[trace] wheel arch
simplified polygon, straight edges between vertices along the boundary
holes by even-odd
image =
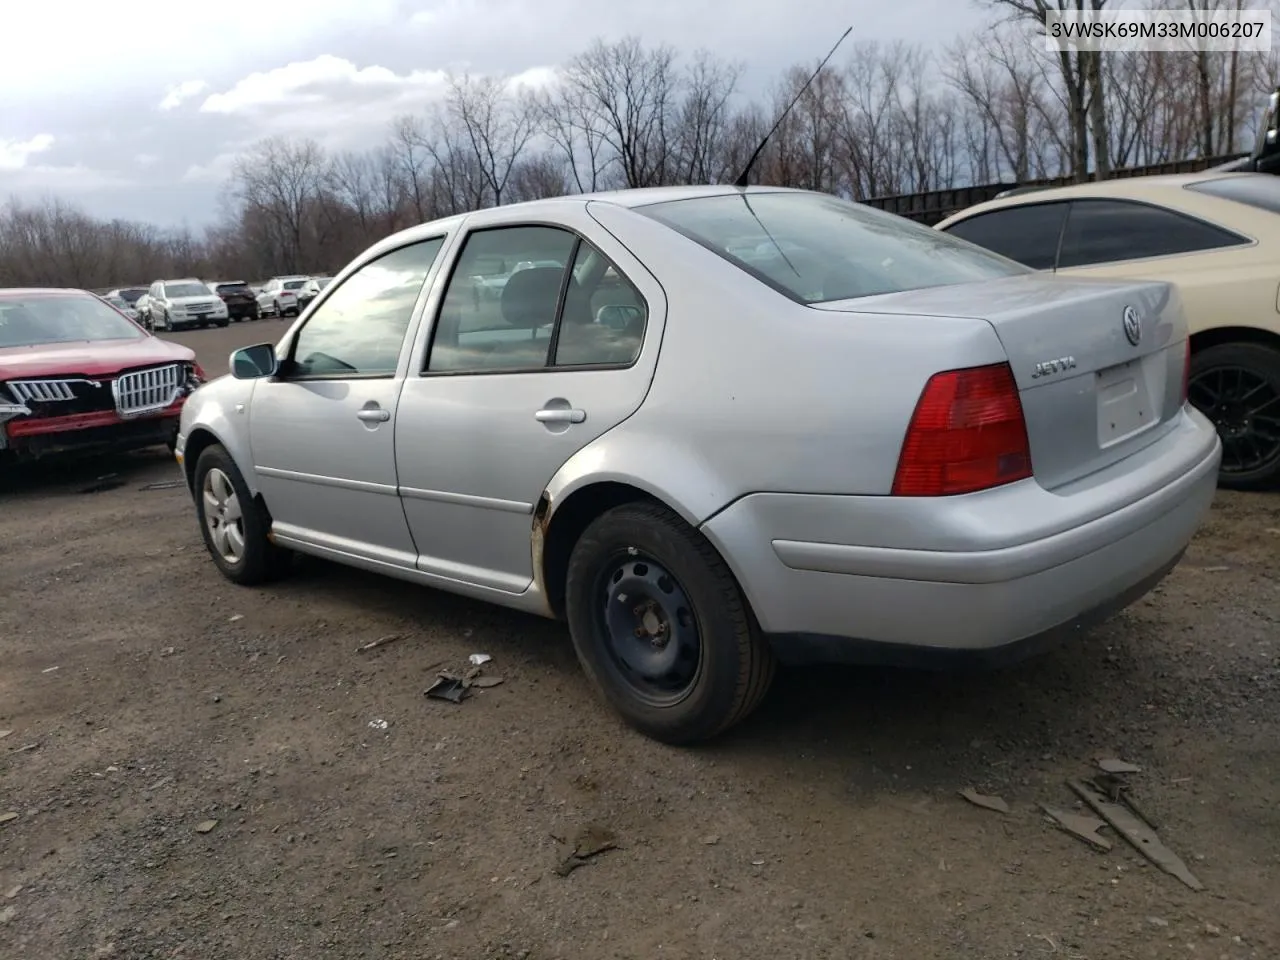
[[[1195,332],[1190,337],[1190,347],[1193,355],[1208,348],[1229,343],[1252,343],[1269,346],[1280,351],[1280,334],[1261,327],[1249,326],[1219,326]]]

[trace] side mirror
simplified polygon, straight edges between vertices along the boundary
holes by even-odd
[[[242,348],[233,352],[230,357],[230,367],[233,377],[240,379],[255,379],[274,376],[280,367],[273,344],[265,343]]]
[[[595,318],[597,323],[611,328],[615,330],[623,330],[632,319],[640,317],[643,311],[638,306],[622,304],[612,304],[600,307]]]

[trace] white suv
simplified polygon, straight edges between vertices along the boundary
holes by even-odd
[[[298,300],[298,294],[311,277],[297,275],[272,278],[258,293],[259,310],[262,316],[272,315],[282,318],[287,315],[297,315],[300,311]]]
[[[155,281],[147,293],[146,311],[153,329],[175,330],[186,327],[229,326],[229,314],[225,303],[198,278],[184,278],[171,280]]]

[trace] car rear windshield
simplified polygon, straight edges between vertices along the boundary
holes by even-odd
[[[288,281],[283,284],[285,290],[296,290],[302,287],[305,281]]]
[[[218,293],[249,291],[249,285],[245,282],[230,282],[219,284],[216,289]]]
[[[1240,203],[1270,212],[1280,213],[1280,178],[1273,175],[1259,173],[1199,180],[1186,185],[1187,189]]]
[[[644,205],[636,209],[713,251],[781,293],[801,303],[810,304],[1017,275],[1029,269],[970,244],[901,217],[827,195],[814,193],[762,192],[701,197]]]
[[[165,283],[164,288],[166,297],[171,298],[194,297],[211,295],[211,291],[202,283],[188,282],[186,283]]]
[[[95,297],[71,295],[0,298],[0,348],[87,341],[140,339],[146,335],[141,329],[105,303]]]

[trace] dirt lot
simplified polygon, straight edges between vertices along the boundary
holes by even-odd
[[[185,490],[142,488],[177,476],[164,451],[80,467],[50,467],[12,479],[0,497],[0,732],[0,815],[17,814],[0,825],[0,957],[45,958],[674,958],[1276,958],[1280,949],[1280,582],[1280,497],[1223,495],[1187,558],[1158,592],[1079,643],[999,674],[952,676],[883,671],[786,671],[760,712],[721,742],[694,751],[665,748],[631,733],[591,697],[561,626],[316,562],[270,590],[229,586],[205,556]],[[1198,894],[1156,870],[1121,841],[1103,854],[1047,824],[1036,804],[1073,806],[1064,779],[1084,774],[1099,754],[1138,762],[1134,794],[1207,888]],[[422,695],[439,666],[460,667],[479,650],[505,682],[455,706]],[[179,335],[218,373],[232,344],[278,337],[280,322]],[[556,874],[564,840],[591,823],[616,833],[617,845],[566,876]],[[1007,816],[970,806],[956,795],[966,785],[1008,800]],[[94,477],[115,470],[127,485],[83,494]],[[361,654],[356,646],[392,633],[405,639]]]

